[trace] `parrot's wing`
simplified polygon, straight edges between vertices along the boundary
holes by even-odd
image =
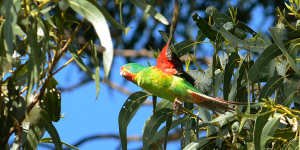
[[[191,76],[187,73],[184,71],[182,62],[181,61],[175,53],[171,51],[171,50],[168,44],[163,48],[163,49],[160,54],[157,60],[157,67],[163,71],[163,72],[181,77],[182,78],[189,82],[190,84],[194,85],[195,81],[192,76]]]

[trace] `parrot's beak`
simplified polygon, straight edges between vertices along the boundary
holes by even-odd
[[[123,70],[120,70],[120,75],[124,77],[125,73]]]
[[[125,67],[121,67],[120,71],[120,75],[126,79],[127,80],[134,82],[134,75],[129,72],[128,71],[123,68]]]
[[[120,74],[123,78],[126,74],[126,72],[125,72],[123,67],[121,67],[120,70]]]

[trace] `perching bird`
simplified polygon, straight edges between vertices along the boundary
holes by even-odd
[[[188,102],[196,104],[218,112],[222,112],[233,109],[230,105],[236,105],[241,104],[236,102],[226,101],[218,98],[214,98],[203,94],[190,83],[182,77],[174,75],[170,73],[165,72],[156,66],[145,67],[139,64],[135,63],[130,63],[121,67],[120,72],[121,76],[137,85],[156,96],[166,99],[172,102],[178,100],[184,102]]]
[[[223,112],[226,110],[232,110],[231,105],[241,104],[240,103],[232,102],[223,100],[218,98],[214,98],[203,94],[197,89],[193,86],[195,80],[187,73],[183,70],[182,64],[179,58],[171,51],[170,47],[172,41],[178,18],[179,10],[179,4],[177,0],[175,0],[172,22],[170,30],[169,38],[166,45],[160,53],[158,57],[156,66],[149,67],[145,67],[141,65],[134,63],[130,63],[125,65],[121,67],[120,73],[123,77],[141,87],[145,90],[151,93],[156,96],[175,102],[177,100],[184,102],[194,103],[219,112]]]

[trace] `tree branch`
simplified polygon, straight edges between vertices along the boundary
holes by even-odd
[[[125,49],[119,50],[121,49],[115,49],[114,52],[114,54],[118,56],[131,57],[143,57],[154,58],[152,51],[145,49],[137,50],[129,49]],[[211,64],[212,62],[212,60],[211,59],[207,57],[202,57],[204,58],[197,58],[196,60],[202,63],[207,64]],[[182,61],[185,61],[189,59],[189,57],[188,55],[184,55],[180,57],[181,62]],[[96,50],[101,53],[105,52],[104,51],[104,48],[96,46]]]

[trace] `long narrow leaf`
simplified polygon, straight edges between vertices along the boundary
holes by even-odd
[[[299,69],[297,67],[296,62],[290,55],[285,47],[284,43],[283,42],[284,34],[284,30],[281,29],[276,27],[272,27],[271,29],[270,27],[270,33],[275,43],[279,48],[283,54],[287,59],[287,60],[292,68],[293,68],[294,71],[299,73]]]
[[[123,105],[120,111],[118,119],[119,127],[119,131],[122,148],[123,150],[127,150],[127,127],[129,123],[135,114],[142,104],[146,99],[149,95],[147,93],[140,91],[141,92],[136,92],[130,95]]]
[[[95,74],[93,74],[95,82],[96,88],[96,99],[97,99],[99,94],[100,88],[100,65],[99,60],[97,55],[97,51],[95,47],[92,45],[94,45],[92,41],[91,43],[92,47],[92,55],[94,59],[95,67]]]
[[[156,11],[153,6],[152,6],[148,4],[143,0],[130,0],[130,2],[134,4],[142,10],[147,14],[151,15],[152,16],[157,20],[166,25],[169,25],[169,23],[167,19],[161,14]]]
[[[103,54],[103,61],[105,76],[108,76],[111,68],[113,57],[113,46],[111,37],[108,25],[105,18],[102,13],[98,8],[88,1],[76,0],[68,0],[69,3],[71,8],[78,13],[84,17],[89,21],[91,22],[100,40],[101,44],[105,49],[104,53]]]
[[[46,124],[46,129],[49,134],[52,138],[53,142],[55,145],[55,149],[58,150],[62,150],[62,143],[60,139],[59,135],[55,127],[52,123],[51,124],[50,122]]]

